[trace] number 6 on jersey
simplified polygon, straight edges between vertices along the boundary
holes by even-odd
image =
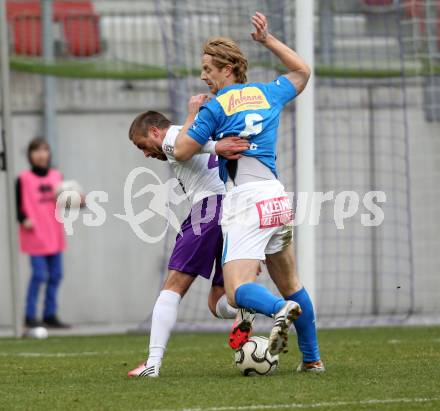
[[[256,135],[262,132],[263,128],[262,122],[263,120],[263,116],[257,113],[250,113],[245,116],[245,123],[246,127],[245,128],[239,135],[240,137],[244,137],[246,138],[252,135]]]

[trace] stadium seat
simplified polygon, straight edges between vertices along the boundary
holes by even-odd
[[[67,54],[76,57],[89,57],[100,53],[102,47],[101,46],[99,28],[99,16],[95,13],[92,1],[88,0],[78,0],[76,1],[54,1],[54,9],[55,19],[62,22],[62,28]]]
[[[24,1],[20,2],[12,1],[7,1],[6,6],[7,20],[10,26],[10,30],[12,38],[12,42],[13,50],[15,54],[31,56],[38,56],[42,54],[41,31],[41,20],[40,1]]]
[[[408,17],[412,17],[421,18],[424,16],[424,4],[422,1],[418,0],[405,0],[404,3],[405,12]]]
[[[27,1],[7,1],[6,4],[7,20],[10,20],[18,15],[30,13],[32,14],[36,14],[40,15],[40,1],[36,0],[31,0]]]
[[[74,13],[83,15],[87,14],[94,13],[94,9],[92,1],[88,0],[67,1],[59,0],[54,0],[53,4],[55,19],[60,20],[69,15]]]
[[[13,38],[12,44],[14,53],[19,55],[34,56],[42,56],[42,44],[41,37],[42,30],[41,19],[39,14],[29,12],[14,16],[10,21],[12,38]]]
[[[363,3],[368,6],[388,6],[393,4],[394,0],[363,0]]]
[[[69,55],[80,57],[88,57],[98,54],[101,50],[99,27],[99,17],[95,14],[74,14],[72,15],[66,15],[63,22],[63,27],[67,51]]]
[[[405,12],[406,16],[412,18],[416,19],[419,25],[419,29],[422,34],[426,34],[425,13],[425,0],[405,0],[404,4],[405,8]],[[440,1],[436,1],[437,13],[436,26],[437,36],[437,46],[440,50]]]
[[[87,57],[95,55],[101,52],[102,48],[99,30],[99,17],[94,10],[93,4],[90,0],[65,1],[55,0],[53,3],[53,21],[61,24],[64,37],[63,41],[66,54],[76,57]],[[7,18],[10,28],[14,53],[19,55],[36,56],[42,56],[42,42],[41,37],[42,33],[41,8],[39,0],[21,1],[12,1],[7,1]]]

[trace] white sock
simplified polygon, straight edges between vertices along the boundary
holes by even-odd
[[[163,290],[157,299],[153,310],[149,349],[149,356],[147,362],[147,367],[160,363],[161,363],[172,329],[173,329],[177,319],[179,304],[181,300],[180,294],[169,290]]]
[[[216,305],[216,313],[218,318],[223,319],[233,319],[236,317],[237,313],[237,309],[233,307],[228,303],[226,293],[219,298],[219,299]]]

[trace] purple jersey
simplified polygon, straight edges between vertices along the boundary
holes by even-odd
[[[162,148],[167,157],[168,161],[171,165],[176,176],[189,199],[191,204],[195,204],[204,198],[210,195],[225,194],[225,188],[223,183],[219,177],[217,156],[208,154],[198,154],[193,156],[190,160],[183,162],[177,162],[174,157],[173,152],[176,138],[182,126],[171,126],[167,132],[162,144]]]

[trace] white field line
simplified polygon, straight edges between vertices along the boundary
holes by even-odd
[[[122,354],[142,354],[140,353],[146,354],[142,351],[98,351],[100,352],[92,351],[85,351],[83,352],[73,352],[65,353],[67,352],[51,353],[27,352],[15,352],[17,353],[0,352],[0,357],[69,357],[92,356],[106,355],[117,354],[115,355]]]
[[[155,411],[234,411],[259,410],[282,409],[313,409],[327,407],[357,406],[370,405],[381,405],[403,403],[410,404],[440,401],[440,397],[434,397],[432,398],[405,398],[383,399],[375,399],[356,401],[337,401],[331,402],[309,403],[274,404],[262,405],[236,406],[211,407],[201,408],[187,408],[160,410],[152,410]]]
[[[410,340],[408,339],[391,339],[387,341],[387,343],[392,344],[398,344],[410,342]],[[432,338],[424,341],[428,341],[433,342],[435,343],[439,343],[440,342],[440,338]]]
[[[12,352],[14,353],[6,352],[0,352],[0,357],[65,357],[73,357],[90,356],[109,355],[136,354],[140,354],[145,356],[145,351],[132,351],[95,351],[73,352],[44,353],[38,352]],[[168,349],[168,352],[177,352],[192,351],[197,350],[193,347],[177,347]]]

